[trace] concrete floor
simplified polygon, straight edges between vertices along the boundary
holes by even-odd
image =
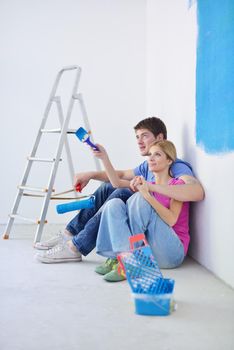
[[[84,349],[105,350],[110,349],[185,350],[234,350],[234,291],[190,258],[186,260],[182,267],[174,270],[163,270],[164,277],[175,278],[175,298],[179,308],[172,314],[166,317],[152,316],[141,316],[135,314],[129,286],[126,281],[114,284],[105,282],[101,277],[94,272],[95,266],[104,260],[93,252],[80,263],[72,263],[48,265],[36,262],[33,257],[35,252],[32,247],[34,231],[28,224],[26,229],[19,225],[15,232],[9,240],[0,240],[0,350],[7,350],[75,350]]]

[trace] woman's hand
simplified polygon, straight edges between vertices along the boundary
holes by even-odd
[[[147,197],[150,196],[150,192],[148,182],[144,179],[145,178],[141,176],[141,184],[139,181],[139,185],[138,183],[137,188],[138,190],[145,199]]]
[[[140,176],[135,176],[130,182],[130,187],[133,192],[137,192],[138,190],[138,186],[142,184],[142,177]]]

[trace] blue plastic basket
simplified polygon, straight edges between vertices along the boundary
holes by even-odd
[[[171,300],[174,287],[174,280],[170,279],[164,279],[157,262],[153,255],[150,247],[147,242],[144,234],[140,234],[129,237],[130,243],[131,251],[122,253],[117,257],[120,263],[125,272],[127,280],[132,290],[135,301],[135,309],[137,314],[144,315],[168,315],[171,310]],[[145,243],[138,248],[134,248],[134,244],[140,242]]]
[[[132,293],[134,300],[136,313],[140,315],[153,315],[164,316],[169,315],[174,308],[174,304],[172,299],[174,287],[174,280],[170,279],[160,279],[160,283],[163,287],[162,288],[162,293],[156,293],[154,294],[150,293],[144,294],[146,293]]]

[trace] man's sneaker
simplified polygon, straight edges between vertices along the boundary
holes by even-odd
[[[104,279],[105,280],[109,282],[117,282],[126,280],[125,274],[122,268],[121,268],[119,263],[117,264],[116,264],[112,270],[103,277]]]
[[[43,242],[39,242],[35,243],[34,248],[38,249],[39,250],[46,250],[50,249],[66,240],[66,236],[60,232],[60,233],[48,240]]]
[[[106,275],[108,272],[112,271],[113,267],[118,263],[118,261],[115,257],[115,259],[108,258],[105,262],[95,268],[95,272],[102,275]]]
[[[67,244],[63,242],[57,245],[51,249],[44,251],[41,255],[40,253],[36,254],[36,259],[41,262],[44,263],[56,263],[77,261],[78,262],[82,260],[82,256],[80,252],[79,251],[75,252],[73,252]]]

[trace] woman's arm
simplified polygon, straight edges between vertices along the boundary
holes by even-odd
[[[179,215],[181,211],[183,202],[172,199],[171,200],[170,205],[170,209],[165,207],[154,197],[149,193],[150,184],[148,183],[143,179],[142,180],[142,185],[138,185],[138,189],[141,194],[154,209],[158,214],[164,222],[165,221],[170,227],[174,226],[178,219]]]
[[[102,145],[97,144],[99,151],[93,151],[94,155],[101,160],[104,166],[106,174],[113,187],[117,188],[120,187],[129,187],[130,181],[124,179],[120,179],[118,172],[115,170],[110,160],[106,151]]]

